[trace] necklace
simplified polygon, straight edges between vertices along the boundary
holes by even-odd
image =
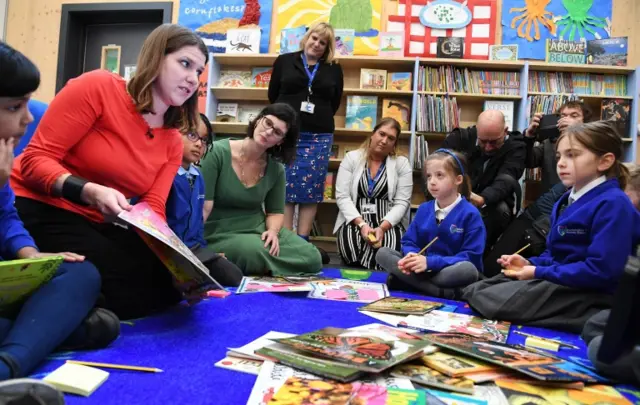
[[[240,154],[240,175],[242,184],[246,187],[250,187],[256,185],[261,179],[264,175],[264,166],[263,155],[255,163],[259,163],[259,167],[258,174],[254,176],[251,180],[253,180],[252,184],[246,179],[245,174],[245,164],[246,162],[245,145],[248,138],[245,138],[242,143]]]

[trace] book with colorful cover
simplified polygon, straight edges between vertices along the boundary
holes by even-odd
[[[327,172],[327,174],[325,177],[325,185],[323,193],[323,198],[325,201],[330,200],[334,198],[334,186],[336,175],[334,172]]]
[[[52,256],[34,259],[24,259],[8,261],[0,261],[0,313],[12,311],[16,307],[21,304],[39,288],[53,277],[63,261],[63,256]]]
[[[313,290],[309,293],[308,298],[331,300],[355,302],[368,303],[373,302],[385,297],[390,296],[386,284],[353,280],[337,279],[332,280],[312,282]]]
[[[218,87],[232,88],[251,87],[252,81],[252,75],[251,71],[229,70],[221,70],[220,73],[220,77],[218,83]]]
[[[264,347],[274,344],[276,339],[296,336],[292,334],[274,331],[269,332],[241,347],[237,348],[227,348],[227,356],[231,356],[264,361],[264,357],[255,354],[256,351]]]
[[[404,32],[381,32],[379,35],[379,51],[377,55],[391,58],[404,57]]]
[[[517,370],[539,380],[554,382],[574,382],[597,383],[602,384],[611,383],[608,379],[599,375],[590,369],[569,361],[561,361],[556,363],[536,365],[521,365],[517,367]]]
[[[360,78],[360,89],[371,89],[382,90],[386,89],[387,70],[362,68]]]
[[[305,34],[307,30],[307,26],[301,26],[299,27],[282,29],[281,33],[280,42],[280,46],[279,53],[282,54],[295,52],[300,51],[300,43]]]
[[[238,117],[238,122],[248,123],[256,118],[266,105],[244,105],[239,108]]]
[[[244,358],[238,357],[228,356],[214,364],[218,367],[250,374],[258,375],[261,367],[264,361]]]
[[[618,37],[616,38],[596,39],[587,41],[587,45],[586,49],[587,55],[587,64],[615,66],[627,66],[628,50],[628,37]]]
[[[412,362],[395,366],[391,371],[391,375],[399,377],[404,377],[408,378],[415,383],[449,391],[459,392],[469,394],[474,394],[474,382],[463,377],[452,377],[445,375],[434,369],[418,363]]]
[[[382,299],[358,308],[359,311],[365,311],[378,312],[403,315],[422,315],[427,313],[442,306],[444,304],[436,302],[397,297],[386,297]]]
[[[387,90],[406,91],[411,91],[412,83],[412,72],[389,72],[387,78]]]
[[[269,361],[264,361],[254,385],[247,403],[247,405],[267,405],[271,399],[289,377],[294,376],[310,379],[319,379],[320,377],[310,374],[306,372],[294,369],[282,364]]]
[[[429,354],[421,357],[420,361],[424,364],[449,376],[455,377],[472,373],[494,371],[499,370],[499,367],[463,356],[443,352],[439,351],[432,354]]]
[[[633,404],[623,396],[617,390],[612,387],[603,385],[593,385],[585,387],[581,390],[568,389],[544,387],[530,384],[499,380],[495,382],[500,388],[509,401],[509,403],[521,403],[522,399],[528,399],[526,403],[545,404],[564,404],[587,405],[605,404],[610,405],[629,405]]]
[[[140,236],[165,265],[182,287],[187,295],[203,293],[215,289],[225,290],[209,273],[208,269],[180,239],[167,224],[146,202],[136,204],[130,211],[122,211],[117,217],[137,229]]]
[[[425,390],[430,405],[442,404],[447,405],[494,405],[493,403],[489,403],[486,399],[459,393],[446,392],[430,388]],[[432,398],[429,397],[430,394]]]
[[[411,104],[408,100],[394,99],[382,99],[382,117],[384,118],[389,117],[393,118],[400,123],[402,131],[409,130],[410,122]]]
[[[347,105],[346,110],[345,125],[347,129],[373,130],[377,122],[377,108],[378,96],[347,96]]]
[[[238,103],[217,103],[216,120],[218,122],[236,122],[238,118]]]
[[[285,345],[312,356],[329,360],[361,371],[378,373],[400,363],[421,356],[425,347],[430,346],[428,341],[420,340],[406,340],[396,338],[392,340],[383,340],[366,332],[362,332],[354,336],[353,330],[348,330],[330,327],[290,338],[278,339],[278,344]]]
[[[272,67],[256,67],[252,69],[252,86],[259,88],[268,88],[270,81],[273,69]]]
[[[407,316],[403,315],[398,315],[378,312],[374,312],[362,310],[359,310],[362,314],[373,318],[377,320],[393,326],[395,327],[405,320]],[[420,333],[419,331],[415,330],[416,333]]]
[[[235,294],[265,292],[305,292],[310,291],[313,289],[310,282],[294,282],[282,277],[260,276],[244,276]]]
[[[603,99],[601,103],[601,120],[608,120],[613,121],[616,128],[620,136],[624,138],[629,137],[630,129],[630,109],[632,100],[608,98],[609,99]]]
[[[437,332],[446,333],[457,332],[490,339],[497,342],[506,342],[511,324],[507,322],[490,320],[470,315],[434,310],[422,316],[417,316],[413,315],[409,316],[402,322],[398,326],[408,327],[427,332]]]
[[[383,340],[395,341],[396,340],[426,340],[425,336],[414,330],[407,328],[392,327],[376,323],[349,328],[346,332],[341,335],[346,336],[370,336],[377,337]],[[424,352],[429,352],[436,349],[436,346],[431,345],[424,348]]]
[[[352,56],[354,53],[355,31],[354,29],[335,29],[335,46],[336,54],[340,56]]]

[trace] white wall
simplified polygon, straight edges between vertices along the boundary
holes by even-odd
[[[8,12],[7,14],[8,4],[8,0],[0,0],[0,40],[4,40],[6,33],[6,23]]]

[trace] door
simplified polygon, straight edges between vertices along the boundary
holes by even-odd
[[[124,77],[125,71],[125,66],[130,65],[136,66],[137,59],[143,43],[146,38],[160,23],[128,23],[126,24],[99,24],[87,25],[86,30],[86,42],[84,52],[83,72],[94,70],[100,68],[102,53],[102,47],[109,45],[117,45],[121,47],[120,66],[120,75]]]

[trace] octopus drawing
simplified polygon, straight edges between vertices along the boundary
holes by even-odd
[[[593,7],[593,0],[562,0],[563,5],[568,13],[564,16],[555,18],[557,27],[564,26],[559,35],[559,39],[564,39],[564,35],[570,30],[568,40],[573,41],[577,29],[580,39],[585,38],[585,31],[590,32],[596,39],[601,37],[592,27],[597,27],[607,30],[608,26],[607,19],[594,16],[588,12]]]
[[[556,36],[556,24],[553,20],[552,13],[546,10],[546,8],[552,0],[525,0],[525,7],[519,8],[510,8],[509,13],[518,12],[522,13],[512,19],[510,26],[515,29],[517,23],[520,22],[517,29],[517,36],[524,38],[531,42],[534,40],[540,40],[540,25],[547,27],[552,35]],[[531,33],[532,27],[535,32],[533,38]]]

